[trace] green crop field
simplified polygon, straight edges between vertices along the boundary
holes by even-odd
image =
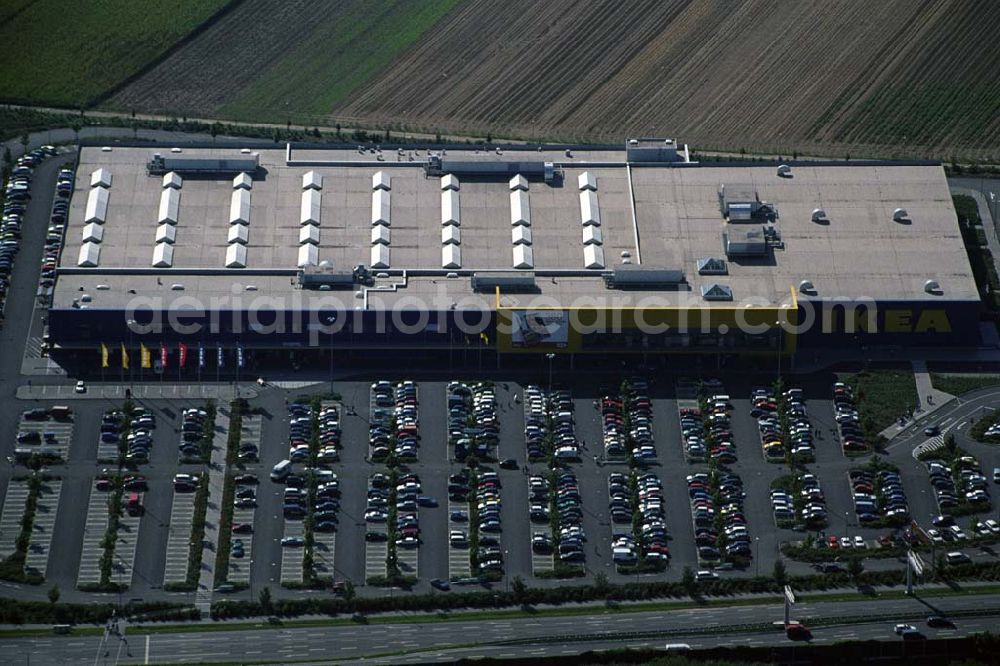
[[[11,102],[74,107],[87,104],[102,94],[109,91],[158,57],[232,0],[158,0],[154,2],[138,2],[134,0],[34,0],[5,1],[0,12],[0,99]]]

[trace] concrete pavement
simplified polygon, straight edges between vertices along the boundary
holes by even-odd
[[[898,421],[883,430],[880,434],[890,441],[900,434],[907,431],[914,422],[930,423],[933,419],[928,418],[956,397],[934,388],[932,384],[926,361],[914,359],[911,363],[913,370],[918,397],[918,404],[912,420]]]

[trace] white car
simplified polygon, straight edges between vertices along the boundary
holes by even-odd
[[[916,631],[915,627],[911,625],[901,623],[894,626],[894,633],[897,635],[901,635],[905,632],[910,631]]]
[[[867,546],[865,540],[860,536],[854,536],[854,546],[857,548],[866,548]]]
[[[77,380],[74,391],[77,393],[85,393],[87,389],[84,380]]]
[[[852,546],[852,542],[850,538],[848,537],[841,537],[840,539],[840,543],[842,548],[851,548]]]

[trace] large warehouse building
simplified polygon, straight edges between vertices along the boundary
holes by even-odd
[[[56,354],[92,358],[103,350],[152,348],[173,366],[181,349],[199,349],[200,365],[214,365],[228,354],[266,356],[363,350],[474,348],[506,353],[794,353],[797,349],[850,345],[977,345],[980,299],[962,241],[942,167],[931,163],[697,163],[674,141],[641,139],[617,147],[451,148],[210,147],[86,146],[81,149],[66,241],[51,299],[50,337]]]

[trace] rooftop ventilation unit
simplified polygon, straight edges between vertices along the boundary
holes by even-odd
[[[303,268],[316,265],[318,257],[318,250],[317,246],[309,243],[305,243],[299,247],[297,255],[297,265],[299,268]],[[352,281],[349,286],[353,286],[353,279]]]
[[[102,187],[94,187],[89,191],[86,206],[84,220],[85,223],[97,222],[103,224],[106,218],[109,198],[109,189]]]
[[[322,189],[323,185],[323,176],[319,173],[312,170],[302,175],[302,189],[307,190],[311,189],[316,190]]]
[[[522,190],[526,191],[529,187],[527,179],[521,174],[518,174],[509,179],[509,189],[513,191],[516,190]]]
[[[460,227],[451,225],[442,227],[441,232],[441,236],[442,244],[453,244],[457,245],[461,243],[461,234]]]
[[[371,260],[370,265],[373,269],[390,267],[390,251],[388,246],[383,244],[376,244],[371,246],[370,255]]]
[[[247,263],[247,247],[239,243],[233,243],[227,246],[225,261],[225,268],[245,268]]]
[[[299,285],[305,289],[352,289],[358,283],[364,283],[367,279],[367,270],[364,271],[364,275],[359,274],[357,269],[353,272],[334,272],[327,270],[329,262],[325,260],[319,264],[319,268],[311,267],[305,267],[297,275]],[[303,246],[299,251],[301,256],[303,249],[311,246]]]
[[[584,267],[588,269],[603,269],[605,265],[604,249],[600,245],[594,244],[584,246]],[[597,228],[595,227],[587,227],[590,228]]]
[[[675,288],[685,283],[684,271],[664,268],[655,268],[644,265],[634,266],[618,267],[603,276],[608,288],[623,289],[656,289]]]
[[[80,248],[78,258],[78,267],[95,267],[99,265],[100,251],[100,244],[92,242],[84,242]]]
[[[728,267],[724,259],[712,257],[708,257],[697,260],[697,271],[699,275],[728,275]]]
[[[232,182],[232,187],[235,189],[241,189],[248,190],[252,189],[253,179],[248,173],[242,172],[235,176]]]
[[[316,225],[320,224],[322,197],[321,192],[316,189],[307,189],[302,192],[300,211],[300,224],[305,225],[309,224]]]
[[[320,231],[318,227],[313,225],[304,225],[300,227],[299,238],[299,244],[310,243],[318,246],[320,239]]]
[[[176,239],[176,227],[169,224],[162,224],[157,227],[155,239],[155,243],[174,243]]]
[[[521,244],[513,246],[512,254],[513,260],[513,267],[516,269],[530,269],[534,267],[533,258],[533,251],[530,245]]]
[[[112,181],[112,173],[107,169],[101,168],[92,172],[91,179],[91,187],[102,187],[107,188],[111,187]]]
[[[512,226],[522,225],[526,225],[530,226],[531,222],[530,201],[528,193],[523,190],[515,190],[510,192],[510,220]]]
[[[530,245],[532,244],[532,234],[531,227],[526,225],[519,225],[511,227],[512,241],[513,246],[521,244]]]
[[[243,189],[237,189],[232,192],[229,219],[229,224],[249,224],[249,220],[251,207],[251,194],[249,190]]]
[[[447,269],[456,269],[461,268],[462,263],[461,256],[461,246],[453,244],[443,245],[441,253],[442,261],[442,268]]]
[[[703,285],[701,291],[703,299],[709,301],[733,301],[733,294],[730,286],[716,283],[707,285]]]
[[[592,225],[582,227],[582,241],[584,245],[603,245],[603,240],[602,232],[600,226]]]
[[[597,191],[597,179],[590,171],[584,171],[578,175],[578,186],[580,190],[586,190]]]
[[[179,189],[166,188],[161,191],[158,213],[158,224],[165,223],[176,224],[178,220],[180,193]]]
[[[458,191],[460,188],[460,183],[458,178],[453,174],[446,174],[441,177],[441,190],[451,190]]]
[[[391,235],[389,227],[382,225],[376,225],[371,228],[371,244],[381,243],[379,244],[389,245],[391,241]]]
[[[601,220],[599,202],[597,192],[589,190],[584,190],[579,193],[581,224],[585,226],[588,225],[601,225]]]
[[[165,174],[162,179],[162,187],[168,188],[180,189],[183,184],[183,180],[180,175],[172,171]]]
[[[799,284],[799,291],[804,294],[809,295],[817,295],[817,291],[814,285],[811,281],[807,280],[802,280]]]
[[[780,164],[777,168],[777,176],[784,178],[792,178],[792,169],[790,165],[784,164]]]
[[[372,175],[372,190],[391,190],[391,177],[386,171],[379,171]]]
[[[441,225],[459,225],[461,221],[459,192],[456,190],[443,190],[441,193]]]
[[[249,227],[247,225],[239,224],[234,224],[229,227],[227,238],[227,242],[231,244],[233,243],[248,244]]]
[[[811,217],[812,222],[823,222],[827,220],[827,215],[825,210],[821,208],[817,208],[812,210]]]
[[[904,222],[908,220],[908,211],[904,208],[897,208],[893,211],[892,218],[893,220],[899,222]]]
[[[157,243],[154,248],[153,256],[151,265],[156,268],[170,268],[173,262],[174,246],[165,242],[163,243]]]
[[[509,180],[516,175],[521,175],[528,180],[542,180],[547,183],[553,183],[562,178],[562,172],[554,163],[538,161],[478,160],[463,161],[448,159],[432,155],[425,164],[425,172],[427,176],[436,177],[449,173],[461,179],[471,178],[495,181]]]
[[[944,293],[938,281],[931,279],[924,282],[924,291],[930,294],[935,295],[940,295]]]
[[[534,274],[528,273],[520,274],[498,273],[474,273],[471,278],[471,287],[474,292],[481,293],[494,293],[498,287],[502,293],[533,293],[538,291]]]
[[[723,243],[727,257],[761,257],[768,255],[768,248],[765,235],[761,228],[740,228],[731,226],[722,232]]]
[[[390,226],[390,219],[391,207],[390,192],[387,190],[380,189],[372,192],[371,225],[381,225]]]
[[[100,243],[103,238],[104,229],[100,224],[92,223],[84,225],[82,236],[82,240],[84,243],[89,242]]]

